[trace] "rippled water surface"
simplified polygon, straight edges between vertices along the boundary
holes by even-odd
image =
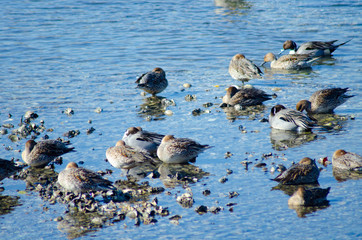
[[[318,180],[322,188],[331,187],[328,207],[303,212],[289,208],[287,203],[289,196],[283,190],[272,190],[277,184],[269,179],[275,177],[270,171],[274,163],[288,166],[306,156],[317,159],[327,156],[330,161],[334,151],[341,148],[361,154],[362,112],[361,96],[362,6],[360,1],[183,1],[3,1],[0,10],[0,82],[0,118],[1,124],[11,123],[16,127],[25,111],[32,110],[40,116],[36,121],[44,120],[44,125],[55,131],[42,133],[38,139],[46,134],[51,138],[62,137],[68,130],[79,130],[81,134],[69,140],[77,151],[63,156],[63,165],[55,165],[55,171],[60,172],[69,161],[84,161],[84,167],[94,170],[112,169],[113,173],[107,177],[113,181],[125,178],[125,173],[118,169],[114,169],[105,160],[105,150],[116,143],[129,126],[140,126],[149,131],[191,138],[214,147],[201,154],[194,165],[208,174],[188,186],[192,191],[195,202],[192,208],[184,208],[176,202],[176,197],[188,191],[182,185],[170,185],[158,178],[147,177],[139,181],[149,181],[152,186],[163,186],[167,191],[156,195],[160,205],[169,208],[170,215],[182,215],[178,225],[171,222],[168,217],[157,217],[156,224],[135,226],[131,218],[73,236],[68,228],[53,220],[60,216],[66,219],[78,218],[65,213],[66,206],[59,203],[52,205],[41,199],[36,191],[26,191],[26,181],[7,179],[2,180],[1,202],[14,206],[0,213],[1,238],[13,239],[46,238],[60,239],[77,237],[103,239],[125,238],[134,239],[156,238],[269,239],[289,238],[300,239],[361,239],[361,180],[336,181],[331,166],[324,167]],[[242,84],[229,77],[228,67],[231,57],[240,52],[259,65],[267,52],[278,53],[286,39],[292,39],[298,43],[313,40],[353,40],[336,50],[332,58],[320,60],[310,71],[282,72],[264,68],[264,79],[250,81],[254,86],[279,96],[275,99],[265,102],[265,106],[241,113],[229,112],[218,107],[227,87],[232,84]],[[314,91],[328,87],[349,87],[355,96],[336,109],[331,130],[315,130],[312,135],[280,134],[271,130],[268,123],[259,120],[267,117],[272,106],[279,103],[293,108],[298,100],[308,98]],[[172,116],[163,115],[165,109],[151,103],[148,95],[142,97],[134,82],[138,76],[156,67],[163,67],[170,85],[159,97],[175,100],[176,106],[165,107],[173,112]],[[21,152],[27,139],[11,142],[7,134],[1,136],[0,159],[21,159]],[[199,205],[224,207],[218,214],[208,213],[201,216],[193,210]],[[267,170],[253,167],[257,162],[265,162]],[[69,116],[61,112],[70,107],[75,115]],[[196,95],[195,101],[185,101],[185,95]],[[245,160],[252,161],[247,171],[241,162]],[[199,115],[191,113],[198,108],[205,112]],[[201,193],[208,188],[212,193],[206,197]],[[240,194],[232,198],[228,197],[232,190]],[[262,159],[264,153],[273,153],[272,157]],[[229,180],[224,183],[218,182],[224,175]],[[91,134],[85,134],[92,126],[96,130]],[[185,89],[183,83],[190,83],[193,87]],[[225,152],[233,153],[231,157],[225,159]],[[96,113],[95,108],[103,108],[102,113]],[[227,203],[237,203],[231,209]],[[226,169],[233,170],[229,176]]]

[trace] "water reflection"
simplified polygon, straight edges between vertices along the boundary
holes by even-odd
[[[277,69],[273,69],[264,67],[263,71],[264,73],[264,78],[269,79],[273,79],[278,75],[285,75],[289,78],[287,79],[296,80],[300,80],[309,78],[313,77],[312,74],[316,74],[315,73],[312,69],[313,68],[308,68],[299,70],[295,70]]]
[[[153,163],[149,163],[147,162],[140,165],[130,169],[122,169],[122,175],[120,176],[126,176],[134,178],[137,181],[144,179],[147,176],[152,173],[157,169],[158,169],[159,164]],[[153,177],[152,175],[151,177]]]
[[[308,142],[314,141],[318,139],[325,138],[324,136],[316,136],[318,135],[312,132],[304,132],[286,131],[272,128],[270,134],[270,139],[272,146],[272,148],[278,151],[282,151],[287,149],[290,148],[296,147]]]
[[[242,0],[214,0],[214,2],[215,6],[220,7],[222,7],[215,10],[215,11],[217,14],[228,15],[246,15],[248,10],[252,7],[252,4],[250,2]]]
[[[329,203],[324,204],[326,205],[316,206],[298,206],[288,205],[290,209],[292,209],[296,211],[297,216],[301,218],[305,218],[307,214],[310,214],[320,210],[328,208],[330,206]]]
[[[242,119],[246,117],[251,120],[253,120],[264,117],[263,116],[263,112],[268,108],[264,105],[248,106],[243,106],[237,105],[235,106],[224,107],[221,109],[225,112],[227,120],[231,120],[233,121],[237,119]]]
[[[293,195],[293,193],[297,191],[300,186],[302,186],[306,189],[310,189],[319,187],[320,186],[319,183],[315,183],[317,184],[311,184],[293,185],[289,185],[279,184],[271,189],[272,191],[276,190],[280,190],[284,192],[285,194],[289,196]]]
[[[18,178],[24,180],[26,183],[26,188],[29,190],[34,190],[39,184],[43,186],[46,186],[53,183],[57,181],[58,175],[53,169],[49,168],[35,168],[29,167],[18,174]]]
[[[173,188],[179,185],[185,186],[190,183],[194,183],[198,181],[205,176],[209,176],[209,173],[204,171],[198,167],[191,164],[168,164],[164,163],[159,166],[158,171],[160,174],[160,178],[166,188]]]
[[[21,167],[16,166],[14,162],[8,160],[2,159],[0,159],[0,181],[1,181],[5,178],[9,177],[10,176],[16,172],[21,170],[23,168]]]
[[[348,117],[335,114],[314,114],[313,117],[314,118],[317,120],[319,126],[321,126],[323,131],[332,131],[337,132],[342,130],[344,125],[347,123]]]
[[[149,121],[150,120],[161,120],[165,119],[165,110],[166,112],[168,106],[176,106],[175,102],[164,97],[154,96],[149,97],[144,99],[144,103],[139,106],[140,107],[140,111],[138,113],[139,115]]]
[[[355,180],[362,179],[362,172],[358,171],[354,171],[346,170],[338,168],[333,167],[333,175],[335,179],[339,182],[341,182],[349,180]]]
[[[105,225],[110,225],[107,221],[107,216],[102,215],[98,212],[86,213],[76,211],[78,212],[68,212],[62,219],[58,224],[58,229],[62,232],[67,234],[67,239],[74,239],[88,234],[89,233],[94,232]]]
[[[14,210],[14,207],[22,205],[19,202],[19,198],[21,197],[15,196],[10,196],[4,195],[6,196],[0,195],[0,215],[8,214],[9,213]]]

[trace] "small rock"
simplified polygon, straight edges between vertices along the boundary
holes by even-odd
[[[66,114],[69,116],[74,114],[74,112],[72,108],[68,108],[62,112]]]
[[[94,110],[94,112],[99,113],[100,113],[104,110],[102,108],[98,107]]]
[[[86,130],[86,134],[88,135],[94,132],[95,130],[92,126],[91,128]]]
[[[224,155],[225,160],[226,159],[231,157],[232,156],[234,155],[230,152],[226,152]]]
[[[201,193],[205,196],[207,196],[211,194],[211,191],[208,189],[205,190]]]
[[[9,123],[5,124],[3,124],[2,127],[5,128],[10,128],[8,129],[13,128],[14,128],[14,125]]]
[[[216,214],[222,210],[224,209],[220,207],[211,207],[211,209],[210,207],[208,211],[212,213]]]
[[[220,184],[221,183],[225,183],[227,180],[228,182],[228,178],[226,178],[225,176],[219,179]]]
[[[189,83],[184,83],[183,86],[185,88],[190,88],[191,86],[191,84]]]
[[[200,108],[196,108],[198,109],[194,109],[192,112],[192,115],[195,116],[201,115],[203,113],[201,109]]]
[[[63,220],[63,217],[60,216],[54,219],[53,220],[53,221],[58,222]]]
[[[229,198],[233,198],[239,196],[239,193],[238,193],[234,191],[230,192],[229,193]]]
[[[189,94],[185,96],[185,100],[189,102],[191,101],[195,101],[196,99],[196,95],[191,95]]]
[[[227,174],[229,175],[233,173],[233,170],[229,169],[226,169]]]
[[[201,205],[197,207],[196,206],[195,210],[197,213],[201,215],[207,213],[208,209],[208,207],[203,205]]]
[[[258,163],[257,163],[253,166],[260,168],[264,167],[268,164],[260,162]]]
[[[0,132],[1,135],[6,135],[8,133],[7,129],[1,129]]]
[[[164,113],[166,114],[164,115],[171,116],[173,115],[173,112],[170,110],[166,110]]]
[[[204,104],[203,103],[203,107],[208,108],[214,105],[212,104],[214,103],[209,102]]]

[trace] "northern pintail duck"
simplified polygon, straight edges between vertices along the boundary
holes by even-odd
[[[144,130],[140,127],[129,127],[124,134],[122,139],[125,143],[127,145],[133,148],[138,151],[140,151],[147,152],[151,154],[155,154],[157,150],[157,148],[161,143],[162,139],[164,135],[152,132],[149,132]]]
[[[276,106],[272,107],[271,112],[269,116],[269,123],[272,128],[283,130],[302,131],[307,131],[311,129],[315,124],[315,120],[313,120],[305,114],[299,111],[292,109],[286,108],[282,105],[274,105]]]
[[[298,163],[294,164],[275,178],[273,180],[281,183],[282,184],[292,185],[303,184],[308,184],[317,183],[318,181],[319,174],[320,172],[315,162],[315,160],[313,160],[307,157],[305,157]]]
[[[333,44],[339,40],[328,41],[330,42],[316,41],[312,41],[304,43],[297,47],[297,45],[294,41],[290,40],[286,40],[283,45],[283,48],[280,53],[284,52],[285,50],[290,49],[289,55],[290,54],[308,54],[312,57],[326,56],[330,56],[338,47],[343,45],[352,40],[347,41],[337,45]]]
[[[334,152],[332,159],[332,166],[335,168],[350,170],[362,171],[362,156],[359,155],[355,153],[347,152],[345,150],[339,149]]]
[[[151,94],[154,95],[163,91],[168,86],[168,82],[166,78],[166,74],[162,68],[154,68],[153,70],[142,75],[136,80],[137,86],[138,87]]]
[[[325,189],[320,188],[306,189],[304,187],[300,186],[296,192],[290,197],[288,201],[288,205],[297,206],[316,206],[321,205],[329,203],[328,202],[326,198],[329,193],[330,189],[330,187],[329,187]]]
[[[232,77],[233,79],[237,80],[244,81],[256,78],[261,78],[263,73],[262,72],[259,67],[254,64],[253,62],[248,59],[242,54],[236,54],[231,60],[229,66],[229,73]]]
[[[116,168],[120,168],[129,169],[146,162],[150,162],[154,159],[148,154],[144,152],[140,152],[129,146],[127,146],[123,140],[119,140],[116,144],[116,146],[111,147],[106,150],[106,157],[108,161],[112,166]]]
[[[296,108],[297,110],[302,112],[304,109],[309,114],[332,113],[334,109],[345,102],[350,98],[355,95],[348,95],[344,94],[348,91],[348,88],[331,88],[329,89],[325,89],[316,91],[310,98],[309,100],[302,100],[297,103]]]
[[[166,163],[181,163],[194,162],[198,154],[211,147],[212,146],[206,145],[202,145],[190,139],[186,138],[176,138],[172,135],[166,135],[162,140],[160,145],[157,150],[157,155],[160,160]]]
[[[114,189],[112,182],[104,178],[98,174],[90,170],[80,167],[74,162],[70,162],[63,171],[60,172],[58,176],[58,183],[64,188],[69,191],[71,191],[77,194],[90,191],[98,191],[109,190]]]
[[[57,157],[74,150],[73,147],[68,148],[66,144],[60,141],[56,140],[45,140],[37,142],[33,140],[28,140],[25,145],[25,149],[22,153],[22,158],[29,166],[36,167],[43,167],[45,166]]]
[[[238,88],[234,86],[230,86],[227,90],[225,95],[222,99],[223,103],[229,105],[233,106],[238,104],[242,106],[250,106],[263,104],[264,101],[269,100],[271,99],[271,95],[267,94],[262,90],[255,88],[251,86],[244,86],[243,88],[239,89]]]
[[[263,65],[267,62],[271,62],[269,67],[276,69],[297,70],[308,68],[310,68],[313,62],[320,58],[318,57],[314,57],[314,58],[306,54],[294,54],[284,55],[277,59],[275,55],[272,53],[267,53],[264,57],[264,62],[261,64]]]

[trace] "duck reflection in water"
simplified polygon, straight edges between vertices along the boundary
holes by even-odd
[[[296,147],[308,142],[315,141],[315,140],[325,138],[324,136],[320,136],[312,132],[302,132],[288,131],[272,128],[270,134],[270,141],[274,150],[280,151],[287,150],[285,149]]]
[[[307,189],[302,186],[299,186],[298,188],[289,199],[288,201],[288,205],[290,209],[294,209],[299,217],[305,217],[306,214],[309,214],[322,209],[329,207],[329,202],[326,198],[330,190],[330,187],[329,187],[325,189],[319,188],[315,188]]]
[[[196,183],[202,178],[209,175],[209,173],[204,171],[198,167],[191,164],[171,164],[163,163],[159,166],[158,171],[160,175],[160,178],[166,188],[173,188],[180,185],[185,186],[189,184],[190,183]]]
[[[152,96],[144,99],[144,103],[139,106],[140,109],[138,113],[139,115],[147,120],[161,120],[165,119],[165,110],[166,112],[168,106],[174,106],[176,105],[173,99],[170,100],[164,97],[154,96]]]
[[[243,0],[214,0],[215,7],[216,6],[221,8],[219,8],[214,11],[218,14],[225,15],[245,15],[249,12],[247,10],[251,9],[252,5],[251,2]]]

